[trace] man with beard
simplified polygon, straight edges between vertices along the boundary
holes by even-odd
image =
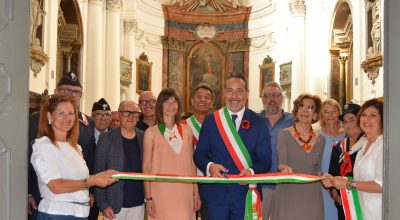
[[[272,166],[269,172],[278,172],[278,165],[277,142],[277,138],[280,131],[285,128],[292,126],[294,122],[294,119],[290,113],[286,112],[282,109],[282,104],[284,98],[282,94],[282,89],[278,83],[274,82],[268,82],[263,89],[262,97],[262,101],[264,108],[260,113],[260,115],[266,118],[266,122],[268,127],[271,141],[272,155]],[[262,203],[263,209],[263,219],[269,219],[271,203],[275,186],[275,184],[263,184],[262,187],[263,199]]]
[[[194,162],[201,171],[208,176],[224,178],[230,175],[250,176],[254,174],[266,173],[271,168],[271,150],[268,129],[264,118],[246,107],[246,102],[249,95],[247,80],[242,74],[232,73],[226,79],[224,96],[226,106],[211,114],[207,115],[202,125],[198,143],[194,153]],[[206,202],[207,215],[209,220],[232,219],[244,219],[246,202],[252,203],[250,197],[246,200],[246,194],[260,190],[255,185],[225,184],[200,184],[200,193]],[[257,208],[254,210],[247,205],[247,213],[253,216],[253,214],[259,216],[261,210]]]
[[[141,116],[139,120],[135,126],[143,131],[144,131],[149,127],[150,127],[156,124],[156,117],[155,108],[156,98],[152,92],[150,91],[145,91],[140,94],[138,102],[139,104],[139,108],[141,112]]]

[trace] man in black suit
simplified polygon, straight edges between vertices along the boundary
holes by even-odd
[[[91,174],[93,174],[93,166],[95,145],[94,130],[94,124],[93,120],[83,113],[79,112],[79,120],[80,128],[79,126],[80,135],[77,143],[82,147],[82,153]],[[80,82],[76,73],[68,72],[62,77],[54,91],[55,94],[62,95],[69,95],[73,97],[76,105],[79,109],[82,92],[82,87]],[[37,181],[37,176],[30,162],[29,164],[28,171],[28,205],[29,219],[36,220],[37,208],[41,199]],[[39,120],[39,112],[32,114],[29,119],[29,156],[28,160],[29,160],[32,152],[32,145],[37,136]],[[98,215],[98,210],[96,207],[92,207],[90,212],[89,219],[97,219]],[[91,191],[90,196],[90,205],[94,204],[94,195]]]

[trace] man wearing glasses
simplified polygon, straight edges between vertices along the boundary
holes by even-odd
[[[139,108],[141,112],[141,116],[136,126],[138,128],[144,131],[149,127],[155,125],[156,123],[156,119],[155,108],[156,98],[152,92],[150,91],[143,91],[139,97]]]
[[[94,172],[101,172],[110,169],[114,169],[123,172],[142,172],[142,164],[143,140],[144,132],[136,127],[138,121],[141,114],[137,104],[132,101],[123,101],[118,108],[118,113],[120,121],[120,127],[111,130],[100,135],[96,150]],[[96,188],[95,193],[97,204],[106,219],[122,219],[143,220],[144,216],[144,190],[142,181],[120,181],[107,188]]]
[[[112,117],[110,106],[104,98],[101,98],[99,101],[94,103],[92,107],[92,118],[94,119],[95,127],[94,132],[95,140],[96,144],[97,144],[100,134],[104,133],[105,132],[109,129]]]
[[[93,173],[93,165],[95,144],[94,133],[94,124],[93,120],[83,113],[79,112],[79,131],[80,133],[78,143],[82,148],[82,153],[91,174]],[[69,72],[64,74],[54,91],[55,95],[69,95],[73,97],[76,105],[79,109],[82,92],[82,87],[77,74],[73,72]],[[30,214],[30,219],[36,219],[37,207],[41,199],[38,187],[36,174],[31,164],[29,162],[28,173],[28,212]],[[32,147],[31,145],[37,136],[39,120],[39,114],[34,112],[29,119],[29,158],[30,158]],[[94,206],[90,211],[89,219],[97,219],[98,215],[97,209]],[[90,195],[90,204],[92,205],[94,201],[94,197],[92,193]]]
[[[282,108],[283,99],[282,90],[281,86],[276,82],[269,82],[264,86],[262,96],[262,101],[264,108],[260,113],[261,116],[267,118],[266,122],[269,130],[269,134],[271,139],[272,159],[272,166],[269,172],[278,172],[278,166],[277,143],[277,138],[280,131],[285,128],[292,126],[294,122],[294,119],[290,113],[284,111]],[[271,203],[275,186],[275,184],[263,184],[262,186],[263,202],[262,200],[263,212],[263,219],[269,220]]]

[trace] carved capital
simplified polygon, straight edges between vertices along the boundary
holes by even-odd
[[[124,21],[124,33],[133,34],[135,31],[136,33],[137,27],[137,21],[134,19],[127,19],[125,20]]]
[[[48,60],[48,56],[42,51],[44,50],[38,50],[31,48],[30,51],[30,65],[31,69],[34,73],[34,77],[36,77],[39,72],[41,71],[41,67],[43,67]]]
[[[166,37],[162,37],[162,44],[164,49],[175,50],[179,51],[183,51],[184,50],[185,42],[181,40],[179,40],[172,38]]]
[[[297,15],[304,15],[306,12],[306,5],[304,0],[291,0],[290,3],[290,10],[292,14]]]
[[[250,46],[251,44],[251,40],[248,38],[242,38],[237,40],[228,42],[228,52],[248,51],[249,51]]]
[[[367,73],[369,79],[372,80],[372,84],[374,85],[375,83],[375,79],[378,77],[380,68],[383,64],[383,56],[381,55],[377,55],[379,56],[371,57],[369,58],[362,63],[361,66],[364,70],[365,73]]]
[[[120,10],[122,8],[122,4],[121,0],[107,0],[106,5],[107,10]]]

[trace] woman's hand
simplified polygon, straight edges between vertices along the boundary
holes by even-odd
[[[194,195],[194,209],[193,209],[195,212],[199,210],[201,206],[201,200],[199,195]]]
[[[333,178],[335,178],[331,175],[327,173],[326,173],[322,176],[326,178],[322,180],[322,183],[325,188],[330,188],[330,187],[334,186],[333,183]]]
[[[293,172],[293,171],[291,167],[285,164],[280,164],[279,167],[280,172],[294,173]]]
[[[156,210],[154,202],[154,200],[147,200],[145,206],[146,206],[146,210],[149,216],[153,218],[155,218],[156,214]]]
[[[340,194],[336,191],[338,190],[334,189],[331,191],[331,196],[336,203],[340,205],[342,205],[342,200]]]
[[[333,177],[333,182],[332,182],[335,187],[336,188],[340,190],[341,189],[346,188],[347,184],[348,184],[348,180],[346,178],[339,176],[335,176],[337,177]]]
[[[103,188],[108,186],[118,181],[118,179],[114,178],[112,178],[112,175],[117,174],[118,174],[118,172],[110,169],[99,173],[95,175],[90,176],[89,180],[88,178],[89,186],[97,186]]]

